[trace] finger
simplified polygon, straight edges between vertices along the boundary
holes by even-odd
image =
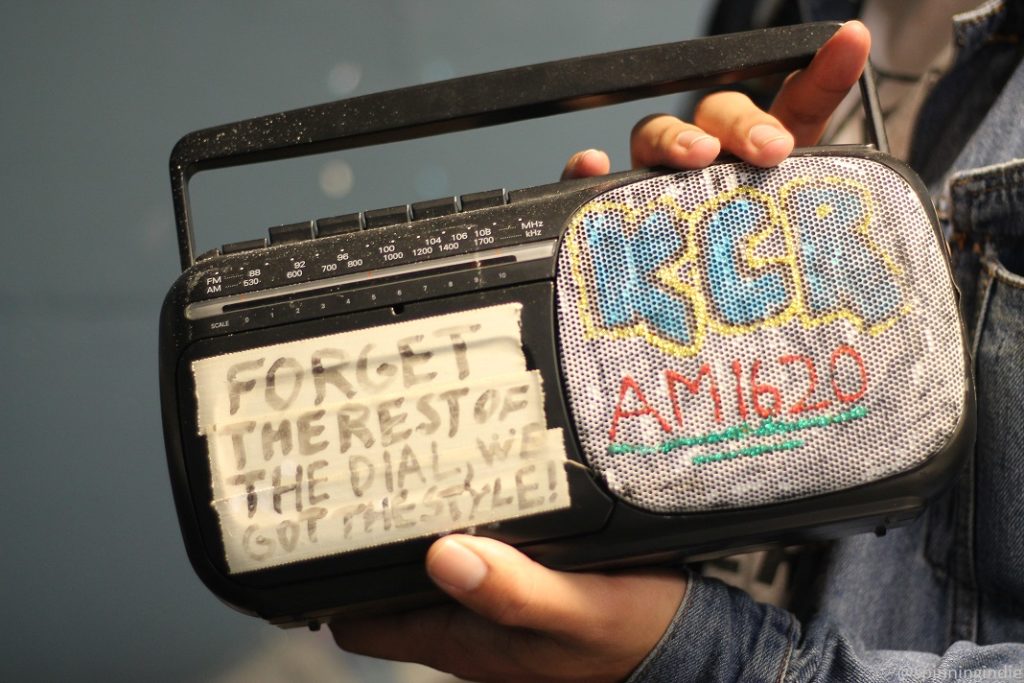
[[[659,638],[656,634],[646,648],[627,658],[615,651],[615,645],[623,639],[623,634],[612,634],[613,639],[594,649],[576,644],[564,645],[535,630],[500,626],[463,607],[454,605],[417,611],[388,617],[330,622],[330,628],[337,644],[346,651],[372,657],[423,664],[467,680],[539,683],[543,681],[582,680],[623,680]]]
[[[455,605],[447,605],[442,607],[432,608],[382,617],[336,620],[329,621],[329,626],[335,641],[342,649],[357,654],[400,661],[426,662],[432,651],[436,650],[438,642],[445,642],[445,634],[456,610],[462,609]],[[423,637],[428,633],[433,635],[428,638]]]
[[[752,164],[764,167],[778,165],[794,148],[794,138],[779,120],[757,107],[747,96],[737,92],[724,91],[709,95],[700,102],[695,112],[695,123],[702,129],[719,138],[723,149]]]
[[[643,119],[634,126],[630,139],[631,159],[633,167],[664,165],[676,168],[702,168],[710,164],[717,156],[720,150],[719,140],[695,125],[684,122],[677,118],[666,114],[656,114]]]
[[[495,651],[507,650],[509,634],[475,614],[455,604],[418,610],[387,616],[351,620],[331,620],[329,626],[335,641],[342,649],[357,654],[390,660],[419,663],[452,673],[469,673],[489,663],[493,667],[502,663],[492,656]]]
[[[565,575],[548,569],[528,558],[513,548],[491,539],[459,535],[441,538],[429,550],[426,561],[427,572],[439,587],[474,612],[500,625],[531,628],[551,627],[572,631],[578,620],[591,614],[593,602],[585,596],[578,585],[566,579]]]
[[[561,179],[565,180],[605,175],[610,172],[610,160],[607,154],[601,150],[590,149],[575,153],[568,161],[561,175]]]
[[[560,676],[572,674],[575,680],[622,680],[662,637],[686,591],[686,580],[677,573],[651,570],[613,575],[565,574],[543,568],[514,549],[493,540],[466,536],[449,536],[435,543],[428,554],[427,569],[441,588],[462,603],[383,617],[331,622],[330,627],[337,643],[347,651],[390,659],[418,662],[473,680],[530,681],[562,680]]]
[[[823,45],[807,68],[789,76],[770,109],[770,113],[793,134],[797,145],[805,146],[814,144],[819,140],[832,113],[859,78],[867,61],[871,43],[870,35],[866,27],[858,21],[851,21],[846,23]]]
[[[492,539],[453,534],[436,542],[428,553],[426,565],[428,573],[439,587],[474,612],[493,622],[506,626],[541,630],[550,634],[576,640],[600,640],[623,627],[624,615],[634,613],[636,602],[662,606],[666,614],[654,615],[646,611],[633,630],[655,629],[654,640],[661,635],[682,595],[676,588],[682,585],[677,575],[631,574],[616,576],[564,573],[546,568],[513,548]]]

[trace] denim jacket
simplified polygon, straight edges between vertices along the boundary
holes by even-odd
[[[978,438],[967,469],[955,485],[914,522],[883,537],[857,536],[838,542],[831,553],[816,616],[802,623],[786,610],[757,603],[742,592],[706,578],[691,576],[686,597],[661,641],[629,681],[889,681],[1024,680],[1024,63],[1020,62],[1024,2],[992,1],[955,21],[957,53],[953,67],[930,94],[919,117],[910,162],[928,183],[951,244],[953,263],[972,340],[978,405]]]

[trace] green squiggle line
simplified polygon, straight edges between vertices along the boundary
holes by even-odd
[[[849,410],[835,415],[804,418],[789,422],[782,421],[777,422],[770,418],[765,419],[753,433],[754,436],[769,436],[812,428],[829,426],[833,424],[838,424],[865,417],[869,410],[864,406],[855,406]]]
[[[679,437],[662,443],[657,446],[649,446],[625,444],[613,444],[609,446],[609,452],[613,454],[626,453],[635,453],[648,454],[657,452],[666,453],[677,448],[710,444],[733,440],[739,440],[747,437],[752,433],[750,427],[744,423],[719,432],[711,432],[703,435],[688,437]]]
[[[790,450],[801,447],[805,445],[805,441],[801,440],[791,440],[778,444],[756,445],[734,451],[728,451],[705,455],[696,456],[691,460],[692,464],[697,465],[742,457],[755,457],[767,453],[779,451]]]
[[[702,435],[676,438],[664,442],[656,446],[650,446],[622,443],[612,444],[607,448],[610,454],[638,453],[642,454],[665,453],[678,448],[704,445],[718,443],[725,441],[743,440],[752,437],[766,437],[814,428],[839,424],[866,417],[868,413],[867,406],[859,405],[835,415],[804,418],[791,421],[778,421],[768,418],[761,422],[756,429],[752,429],[746,422],[718,432],[710,432]]]

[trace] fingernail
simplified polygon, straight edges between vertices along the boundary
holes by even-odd
[[[570,167],[574,169],[584,164],[585,161],[590,157],[600,154],[599,150],[595,149],[588,149],[583,151],[576,153],[570,163]]]
[[[706,140],[711,140],[712,136],[702,132],[696,131],[684,131],[677,136],[676,140],[676,144],[684,149],[689,150]]]
[[[759,148],[763,148],[774,141],[787,139],[787,133],[781,129],[771,124],[757,124],[749,130],[748,137],[753,144]]]
[[[488,571],[487,566],[480,557],[464,545],[453,539],[445,539],[440,541],[437,550],[432,553],[427,564],[427,570],[430,576],[437,582],[461,591],[471,591],[477,588],[484,580]]]

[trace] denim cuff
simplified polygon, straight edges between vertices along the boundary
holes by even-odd
[[[674,618],[660,641],[629,678],[627,683],[637,683],[740,680],[747,681],[782,681],[799,632],[795,618],[788,611],[756,602],[745,593],[729,587],[718,581],[691,574],[688,580],[687,592]]]

